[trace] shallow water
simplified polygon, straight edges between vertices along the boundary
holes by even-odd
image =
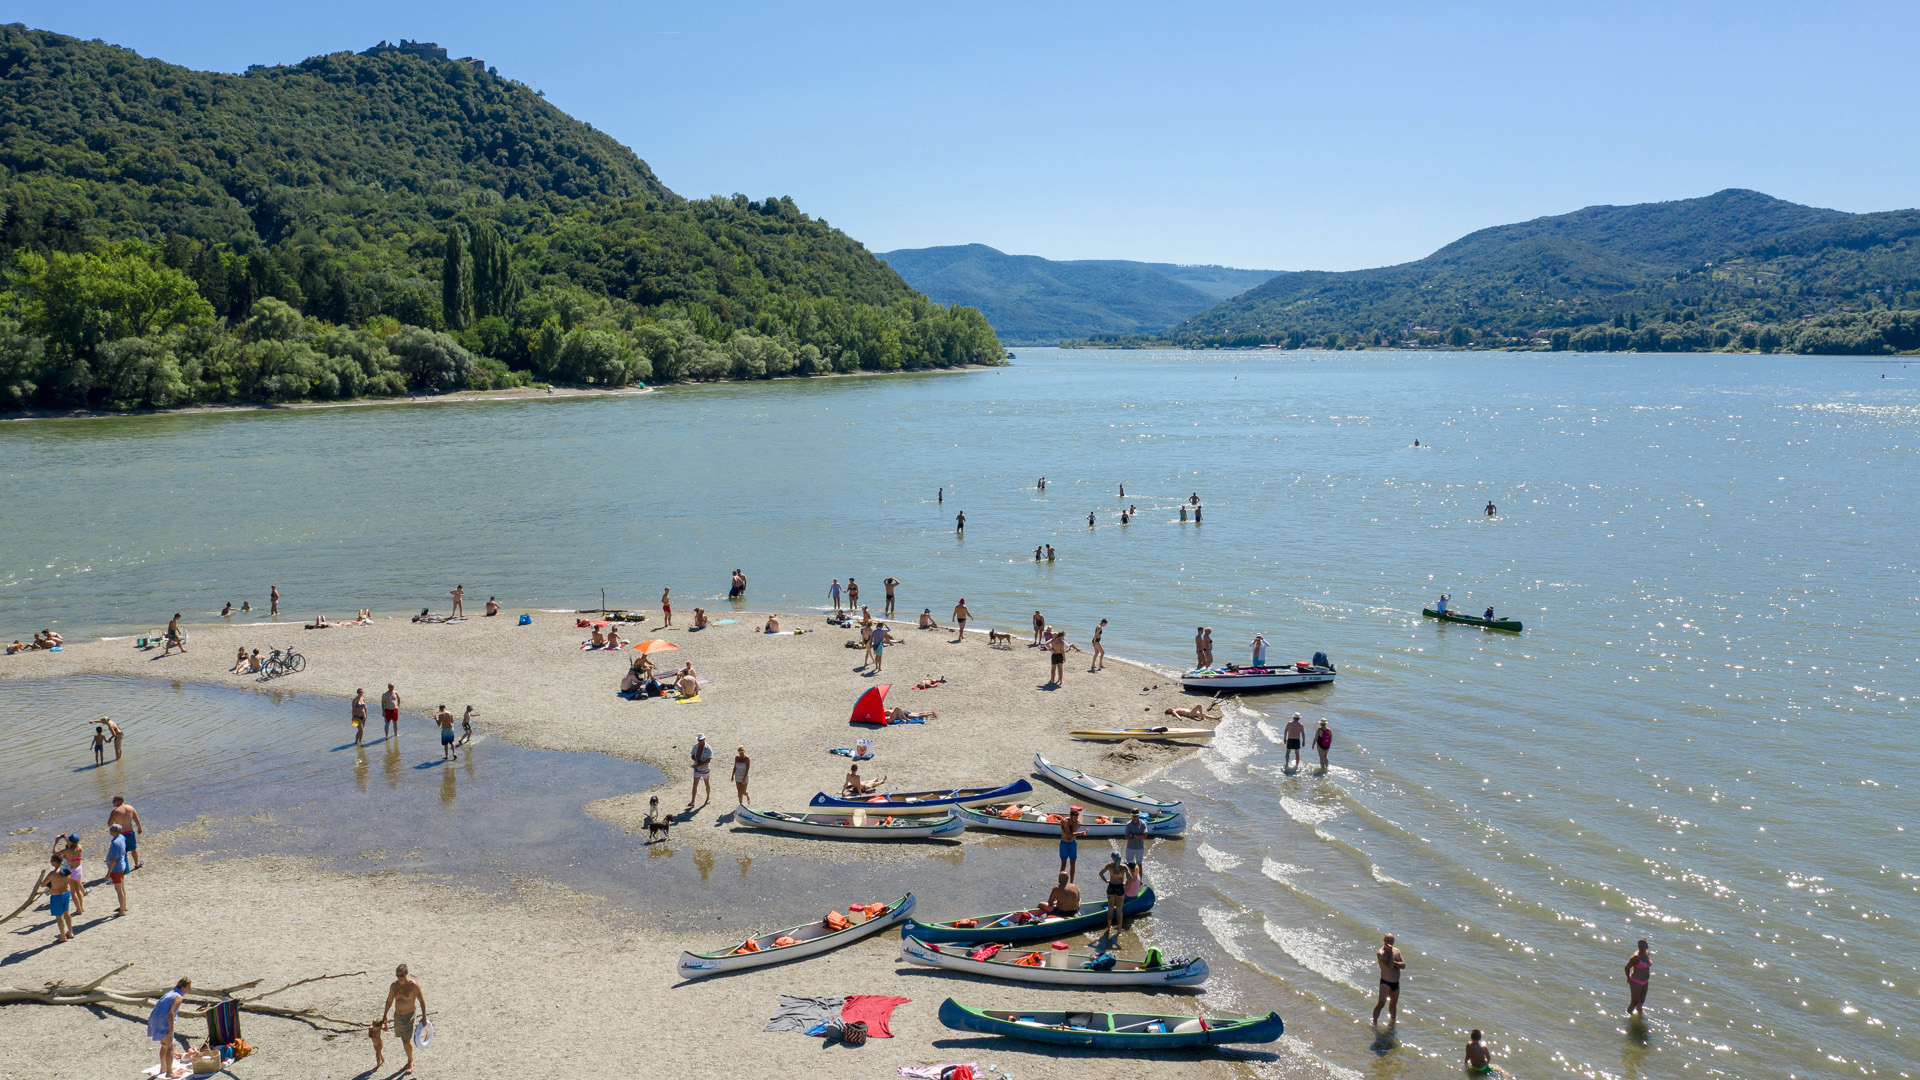
[[[747,570],[753,607],[820,605],[828,579],[900,577],[903,610],[947,612],[962,594],[979,616],[1017,629],[1037,606],[1081,640],[1100,617],[1116,654],[1180,667],[1195,623],[1213,626],[1223,660],[1264,631],[1281,657],[1326,649],[1342,667],[1336,688],[1262,700],[1166,781],[1189,789],[1195,835],[1157,860],[1164,900],[1154,933],[1245,961],[1220,996],[1283,1009],[1291,1059],[1388,1078],[1453,1075],[1463,1028],[1484,1026],[1518,1076],[1904,1076],[1914,1073],[1920,865],[1905,831],[1916,821],[1914,493],[1920,378],[1907,362],[1786,357],[1021,352],[1015,368],[973,373],[682,389],[640,397],[0,424],[0,501],[14,526],[0,555],[0,629],[147,630],[178,609],[194,621],[278,583],[289,615],[440,604],[456,579],[515,608],[654,603],[667,583],[683,607],[721,597],[733,566]],[[1368,952],[1391,928],[1411,960],[1398,1035],[1379,1039],[1366,1024],[1375,979]],[[1274,736],[1295,706],[1337,729],[1331,776],[1284,775]],[[1520,637],[1429,623],[1417,614],[1439,592],[1528,622]],[[1639,935],[1653,939],[1656,979],[1644,1030],[1624,1024],[1621,965]],[[1206,524],[1177,521],[1178,501],[1198,491]],[[1055,544],[1060,562],[1034,564],[1034,544]]]

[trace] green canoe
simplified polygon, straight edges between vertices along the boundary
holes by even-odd
[[[1520,632],[1524,629],[1520,620],[1503,619],[1489,620],[1480,617],[1451,613],[1441,613],[1433,609],[1427,608],[1422,611],[1426,617],[1438,619],[1445,622],[1452,622],[1478,626],[1492,630],[1515,632]]]

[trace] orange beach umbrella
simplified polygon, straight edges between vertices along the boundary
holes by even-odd
[[[662,639],[652,639],[635,646],[636,650],[644,655],[673,650],[677,651],[680,647],[672,642]]]

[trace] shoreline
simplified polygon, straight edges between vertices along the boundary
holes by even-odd
[[[129,877],[134,915],[114,920],[112,888],[98,883],[76,942],[53,947],[44,905],[5,928],[19,985],[91,979],[129,958],[141,961],[121,985],[157,985],[183,971],[214,987],[262,977],[272,986],[327,972],[370,972],[288,994],[331,1015],[359,1019],[377,1008],[391,963],[406,961],[425,982],[446,1039],[422,1054],[422,1067],[465,1076],[559,1076],[623,1068],[623,1047],[635,1040],[667,1051],[660,1076],[844,1075],[847,1063],[793,1034],[759,1033],[779,994],[887,993],[913,999],[893,1015],[895,1038],[869,1044],[863,1068],[993,1059],[1020,1076],[1094,1079],[1111,1075],[1112,1058],[1039,1046],[958,1038],[933,1019],[940,999],[1064,1008],[1085,991],[934,976],[900,962],[896,935],[885,934],[812,960],[683,985],[673,970],[678,952],[773,928],[754,910],[628,912],[556,880],[520,878],[512,895],[491,895],[433,872],[329,870],[283,854],[173,856],[166,852],[169,829],[149,827],[149,868]],[[810,614],[790,618],[803,636],[757,634],[751,613],[722,613],[739,622],[696,632],[635,623],[636,640],[659,636],[680,645],[661,664],[691,659],[708,683],[698,703],[621,700],[612,692],[632,653],[581,652],[573,617],[537,612],[526,628],[505,612],[461,624],[379,623],[294,634],[308,669],[264,684],[225,673],[240,642],[265,643],[252,626],[196,628],[186,653],[167,656],[107,638],[4,659],[0,681],[106,673],[345,697],[365,685],[374,703],[387,680],[399,684],[409,738],[432,739],[420,708],[474,702],[478,729],[522,746],[606,754],[658,764],[668,776],[654,791],[629,793],[585,807],[640,845],[647,797],[677,811],[690,781],[685,752],[694,730],[709,732],[718,787],[710,804],[676,827],[672,842],[702,858],[806,855],[837,885],[816,896],[830,906],[874,898],[844,867],[883,858],[898,873],[931,858],[952,870],[989,849],[1031,864],[1028,893],[1004,897],[1006,906],[1039,898],[1054,869],[1052,842],[968,831],[958,843],[857,844],[714,826],[733,804],[727,750],[748,745],[755,805],[799,810],[812,791],[833,786],[847,763],[822,751],[869,736],[894,787],[927,787],[1029,776],[1033,752],[1127,781],[1197,752],[1172,746],[1122,765],[1127,748],[1068,740],[1068,727],[1116,723],[1192,699],[1150,668],[1113,659],[1105,673],[1085,672],[1086,654],[1071,655],[1064,687],[1041,690],[1045,654],[1024,644],[996,650],[981,636],[905,629],[878,679],[855,672],[861,653],[842,644],[851,635]],[[248,1034],[279,1076],[351,1076],[372,1063],[365,1037],[248,1015]],[[93,1021],[83,1009],[18,1005],[0,1008],[22,1053],[55,1055]],[[109,1024],[69,1061],[89,1075],[151,1063],[152,1047],[136,1024]],[[888,703],[939,711],[927,724],[867,731],[845,723],[854,698],[870,684],[892,681]],[[1244,1064],[1222,1055],[1156,1055],[1154,1073],[1179,1080],[1246,1076]],[[1103,991],[1100,1000],[1114,1010],[1190,1011],[1197,996]],[[39,845],[23,836],[0,856],[0,868],[17,878],[30,873]],[[920,897],[922,918],[958,917],[973,904],[934,892]],[[192,911],[195,924],[233,927],[237,933],[185,933],[160,911]],[[506,986],[567,987],[564,1011],[546,993],[500,993]],[[143,753],[138,715],[123,718],[130,759]],[[1072,797],[1038,781],[1030,800],[1049,807]],[[127,791],[149,821],[166,821],[166,808]],[[591,1002],[643,1000],[645,1009],[597,1009]],[[927,692],[908,689],[922,675],[950,680]],[[247,933],[270,911],[276,934]],[[181,835],[214,827],[199,820],[174,827]],[[388,1071],[403,1060],[388,1037]],[[1090,841],[1089,863],[1111,845]],[[1143,947],[1130,929],[1125,949]]]
[[[119,411],[86,409],[64,410],[33,410],[17,413],[0,413],[0,423],[23,422],[42,420],[77,420],[145,416],[220,414],[350,408],[390,405],[417,405],[558,399],[600,398],[645,395],[672,388],[829,379],[994,370],[1002,365],[969,364],[952,367],[893,371],[829,372],[803,376],[792,375],[750,380],[723,379],[712,382],[687,382],[605,388],[553,386],[546,385],[488,390],[462,390],[445,394],[363,398],[334,401],[293,401],[281,403],[207,404],[164,409],[148,409]]]

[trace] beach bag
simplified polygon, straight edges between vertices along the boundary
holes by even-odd
[[[1159,969],[1163,963],[1163,955],[1160,947],[1151,947],[1147,949],[1141,964],[1143,970]]]
[[[412,1041],[416,1048],[425,1048],[430,1045],[433,1037],[433,1027],[431,1021],[422,1017],[414,1032]]]
[[[518,617],[518,625],[531,625],[532,621],[530,614],[524,613]]]
[[[940,1073],[940,1080],[974,1080],[974,1074],[972,1068],[965,1064],[944,1067]]]
[[[1320,749],[1327,749],[1331,747],[1332,741],[1332,734],[1330,729],[1326,728],[1321,728],[1315,738],[1316,744]]]
[[[242,1038],[237,1038],[231,1046],[234,1060],[244,1059],[254,1052],[253,1048]]]
[[[843,1026],[841,1037],[843,1042],[847,1045],[856,1047],[864,1045],[867,1041],[869,1032],[868,1024],[864,1021],[854,1021]]]

